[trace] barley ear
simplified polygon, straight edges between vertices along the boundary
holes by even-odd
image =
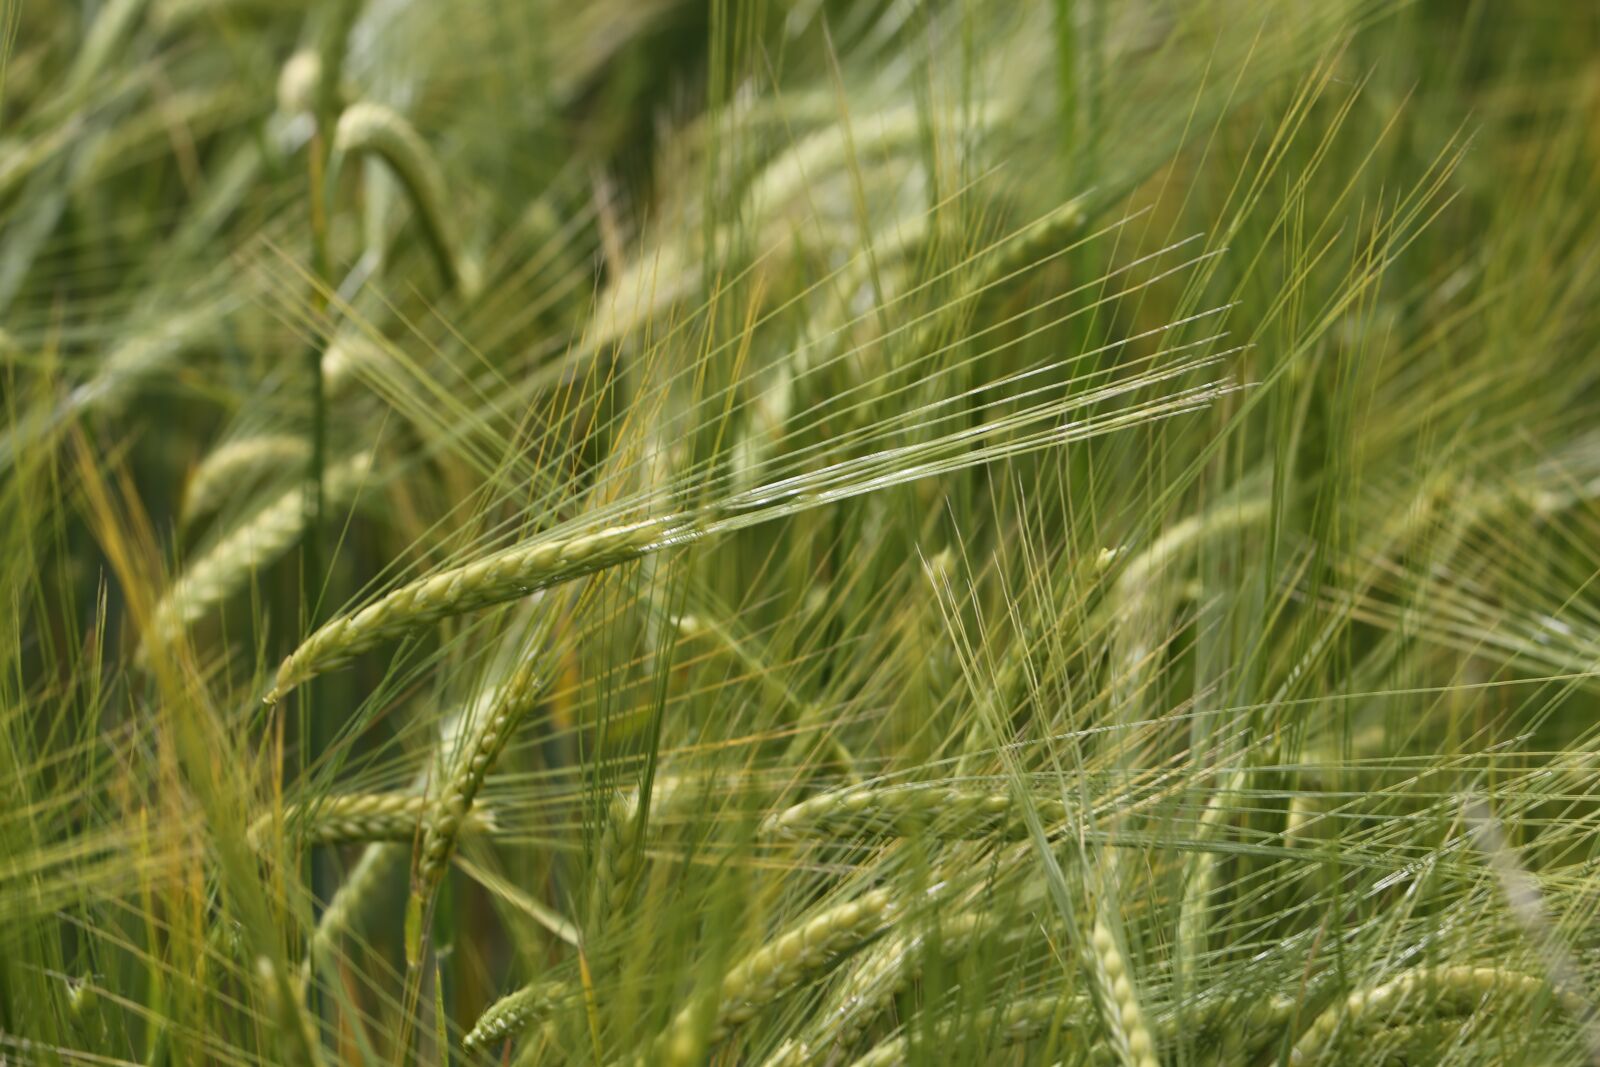
[[[341,937],[354,929],[364,906],[399,867],[408,850],[393,842],[375,842],[364,849],[356,863],[329,901],[312,932],[306,957],[302,963],[298,979],[302,994],[309,984],[313,967],[322,967],[334,959],[334,951]]]
[[[388,841],[409,842],[415,837],[427,807],[426,798],[416,795],[391,793],[336,795],[303,809],[298,805],[286,805],[280,823],[291,828],[301,841],[309,845]],[[492,812],[475,808],[463,820],[457,831],[461,834],[483,833],[496,828]],[[255,820],[248,831],[250,842],[257,850],[265,846],[266,836],[280,821],[278,813],[268,812]]]
[[[1109,907],[1102,903],[1091,929],[1089,955],[1092,974],[1097,986],[1097,999],[1113,1050],[1124,1067],[1159,1067],[1152,1035],[1147,1025],[1127,959],[1108,916]]]
[[[416,631],[442,619],[511,601],[579,576],[595,572],[639,556],[653,548],[690,535],[649,520],[570,537],[542,537],[511,550],[424,577],[395,590],[363,608],[331,620],[310,635],[282,663],[266,700],[270,704],[307,680],[388,639]]]
[[[322,61],[317,49],[306,47],[295,51],[281,68],[276,88],[278,111],[290,116],[310,113],[315,109],[322,73]]]
[[[889,927],[899,909],[889,891],[880,889],[826,909],[786,931],[737,963],[724,977],[707,1017],[705,1005],[693,1004],[682,1009],[656,1044],[656,1062],[682,1067],[700,1060],[701,1023],[705,1023],[704,1038],[714,1044],[727,1036],[733,1028],[753,1017],[764,1007],[784,995],[834,958]]]
[[[834,984],[825,1001],[799,1036],[785,1042],[763,1063],[763,1067],[801,1067],[831,1057],[835,1050],[847,1050],[917,977],[924,953],[930,949],[927,928],[896,929],[852,959],[842,979]],[[950,916],[939,919],[937,945],[944,959],[957,959],[976,944],[998,935],[1019,933],[1018,928],[1005,932],[997,915],[981,911]]]
[[[373,102],[358,102],[347,107],[339,117],[334,138],[334,149],[349,156],[371,153],[383,159],[399,180],[410,198],[445,284],[450,287],[459,286],[463,277],[460,247],[445,210],[446,186],[441,168],[423,138],[401,115],[389,108]]]
[[[303,491],[295,487],[267,504],[219,541],[180,575],[157,604],[146,645],[167,643],[177,637],[209,610],[243,588],[252,574],[275,561],[298,541],[304,527]],[[325,500],[335,504],[355,496],[370,472],[372,454],[363,452],[329,470],[325,483]]]
[[[501,998],[486,1008],[462,1040],[462,1048],[469,1053],[487,1048],[495,1042],[516,1037],[549,1013],[552,1006],[559,1003],[571,994],[566,984],[549,982],[533,982]]]
[[[1543,979],[1497,967],[1479,966],[1416,967],[1381,985],[1354,992],[1319,1015],[1294,1043],[1289,1056],[1290,1067],[1302,1067],[1316,1062],[1341,1029],[1365,1027],[1375,1022],[1388,1026],[1400,1011],[1408,1012],[1399,1021],[1470,1016],[1492,995],[1531,1001],[1549,999],[1580,1019],[1590,1017],[1593,1007],[1575,994],[1552,989]]]
[[[243,484],[253,482],[272,472],[303,467],[309,448],[303,437],[289,434],[265,434],[226,443],[207,455],[194,471],[186,486],[182,508],[182,520],[187,524],[217,509]]]
[[[915,832],[955,838],[986,838],[998,835],[1014,839],[1027,836],[1014,796],[982,789],[911,783],[891,786],[859,787],[821,793],[766,817],[761,826],[763,835],[792,837],[804,835],[842,837],[870,834],[893,836]],[[1065,807],[1059,797],[1039,796],[1032,801],[1044,824],[1058,823],[1066,819]]]
[[[606,821],[597,848],[588,921],[592,926],[608,922],[618,904],[631,890],[638,866],[639,792],[635,789],[619,792],[608,805]],[[654,787],[657,800],[672,786],[670,782],[660,782]]]
[[[471,724],[446,772],[445,785],[426,812],[421,840],[419,870],[425,887],[436,885],[442,876],[461,833],[475,824],[474,802],[490,770],[522,720],[540,700],[555,670],[546,644],[554,628],[557,612],[549,610],[537,621],[524,659],[497,691],[479,721]]]
[[[963,1029],[990,1037],[994,1043],[1011,1044],[1029,1040],[1042,1034],[1076,1016],[1081,1018],[1084,1006],[1081,1001],[1053,995],[1038,995],[998,1007],[985,1008],[967,1020],[960,1020]],[[850,1067],[896,1067],[909,1062],[911,1049],[909,1036],[902,1034],[880,1044],[852,1062]],[[935,1026],[935,1040],[941,1041],[953,1036],[953,1026],[948,1020]]]

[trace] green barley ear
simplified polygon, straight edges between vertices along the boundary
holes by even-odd
[[[396,793],[372,793],[328,797],[309,806],[286,805],[281,815],[270,812],[258,817],[251,825],[249,834],[253,847],[263,848],[268,833],[279,823],[289,828],[297,839],[309,846],[358,842],[409,842],[417,835],[428,804],[424,796]],[[475,807],[462,820],[457,830],[458,835],[480,834],[495,830],[496,823],[492,812]]]
[[[1354,992],[1319,1015],[1294,1043],[1289,1056],[1290,1067],[1304,1067],[1316,1063],[1340,1030],[1353,1030],[1472,1015],[1492,996],[1527,1003],[1550,999],[1575,1017],[1586,1020],[1594,1008],[1574,993],[1552,989],[1543,979],[1496,967],[1484,966],[1443,966],[1414,968],[1381,985]]]
[[[310,1067],[319,1067],[324,1061],[321,1052],[321,1042],[316,1034],[313,1021],[301,1004],[292,985],[267,956],[261,955],[256,959],[255,976],[258,994],[266,1009],[266,1017],[273,1025],[281,1028],[282,1039],[287,1047],[301,1053],[300,1060]]]
[[[423,138],[401,115],[389,108],[373,102],[358,102],[347,107],[339,116],[334,141],[334,148],[343,155],[354,156],[371,153],[384,160],[406,190],[445,284],[450,287],[462,285],[464,279],[460,245],[446,212],[446,185],[442,170]]]
[[[638,873],[640,852],[638,837],[639,831],[640,792],[636,788],[619,792],[608,806],[605,824],[597,847],[588,920],[590,924],[606,923],[631,891]],[[659,815],[660,805],[676,792],[677,784],[674,779],[657,779],[652,790],[652,810]]]
[[[1252,496],[1182,520],[1122,566],[1107,601],[1112,628],[1113,713],[1122,724],[1138,720],[1150,699],[1148,688],[1158,673],[1155,662],[1168,629],[1165,620],[1175,597],[1176,584],[1170,572],[1211,541],[1258,526],[1271,517],[1270,499]],[[1219,854],[1202,848],[1193,852],[1186,861],[1178,927],[1178,943],[1187,961],[1202,958],[1206,946],[1209,898],[1215,885]],[[1199,821],[1199,841],[1209,842],[1220,830],[1228,813],[1235,809],[1249,770],[1240,766],[1210,796]],[[1121,553],[1107,549],[1100,558],[1102,568],[1115,565]]]
[[[309,947],[299,975],[299,983],[302,990],[308,987],[313,967],[324,968],[332,961],[341,938],[356,928],[365,908],[392,876],[399,872],[405,859],[413,849],[392,841],[368,844],[328,903],[311,934]],[[470,707],[459,706],[441,713],[435,747],[437,751],[448,755],[457,751],[464,719],[469,718]],[[411,787],[420,790],[427,786],[429,770],[425,769],[416,775]],[[492,693],[479,699],[484,702],[492,698]]]
[[[681,1010],[657,1041],[650,1062],[682,1067],[701,1061],[701,1037],[713,1044],[725,1038],[733,1028],[753,1018],[762,1008],[784,995],[837,956],[888,928],[901,909],[888,890],[878,889],[847,902],[830,907],[793,926],[728,970],[711,1005],[690,1005]],[[709,1021],[702,1032],[703,1008],[709,1007]]]
[[[302,991],[308,986],[313,968],[324,968],[334,961],[340,939],[355,929],[361,913],[368,903],[394,875],[401,873],[403,861],[410,850],[392,840],[368,844],[328,903],[310,936],[307,954],[302,963],[298,981]]]
[[[1071,1022],[1081,1022],[1085,1006],[1080,999],[1069,999],[1049,994],[1022,999],[1003,1006],[984,1008],[968,1020],[955,1020],[965,1030],[988,1037],[1001,1044],[1012,1044],[1029,1040]],[[911,1046],[909,1037],[903,1034],[882,1043],[852,1062],[850,1067],[899,1067],[910,1062]],[[942,1021],[934,1028],[934,1041],[941,1042],[953,1038],[955,1026],[951,1021]]]
[[[315,109],[322,73],[322,59],[315,48],[302,48],[293,53],[281,69],[276,89],[278,110],[286,115],[293,116],[312,113]]]
[[[764,836],[829,836],[847,838],[868,834],[895,835],[923,833],[955,838],[1021,838],[1027,834],[1015,796],[974,787],[914,783],[889,786],[865,786],[818,794],[767,817],[760,828]],[[1068,814],[1059,796],[1042,795],[1031,800],[1044,825],[1059,824]]]
[[[182,310],[172,311],[154,303],[129,320],[127,335],[113,344],[87,379],[73,388],[54,409],[35,409],[20,416],[0,440],[0,471],[9,470],[22,452],[41,443],[81,414],[91,411],[122,412],[136,389],[147,382],[159,380],[187,352],[218,333],[221,322],[232,305],[230,300],[210,298],[198,293],[166,293],[166,298],[182,306]]]
[[[485,1049],[502,1040],[513,1039],[547,1016],[553,1007],[573,999],[573,991],[566,983],[546,982],[531,983],[498,1000],[485,1009],[462,1040],[463,1050],[470,1053]]]
[[[1148,1026],[1135,981],[1106,905],[1102,904],[1090,932],[1091,971],[1099,989],[1099,999],[1102,1004],[1102,1019],[1106,1022],[1113,1051],[1124,1067],[1160,1067],[1155,1052],[1153,1035]]]
[[[168,643],[207,612],[244,587],[254,573],[274,562],[300,539],[305,521],[302,489],[294,488],[270,502],[217,542],[211,550],[187,567],[162,598],[153,613],[151,634],[146,635],[145,647]],[[329,469],[325,483],[324,497],[333,506],[353,498],[368,479],[372,464],[372,453],[362,452]]]
[[[309,636],[284,660],[266,700],[271,703],[307,680],[388,639],[414,631],[446,617],[510,601],[570,579],[632,559],[683,534],[656,522],[646,521],[569,537],[542,537],[518,548],[419,579],[352,613],[331,620]]]
[[[230,442],[215,449],[196,468],[185,488],[182,515],[184,523],[192,523],[220,507],[241,485],[256,482],[273,472],[303,468],[310,447],[302,436],[287,434],[262,434]]]
[[[813,1013],[802,1034],[785,1042],[763,1063],[763,1067],[801,1067],[835,1055],[835,1050],[848,1050],[877,1018],[887,1011],[895,998],[916,981],[923,954],[931,948],[927,929],[895,929],[873,947],[853,958],[843,979],[836,984],[818,1010]],[[1001,917],[987,911],[938,918],[937,947],[945,959],[956,959],[975,946],[997,937],[1015,940],[1032,933],[1024,927],[1008,926]]]
[[[443,785],[427,809],[420,845],[419,871],[425,892],[441,879],[461,833],[472,824],[476,800],[491,768],[523,719],[538,703],[555,675],[555,658],[547,645],[561,614],[553,597],[538,606],[544,609],[523,645],[523,658],[504,683],[499,686],[476,721],[468,722],[444,771]]]

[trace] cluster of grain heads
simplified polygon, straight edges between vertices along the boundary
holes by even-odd
[[[1489,966],[1416,967],[1381,985],[1353,992],[1318,1016],[1293,1044],[1288,1061],[1294,1067],[1305,1067],[1317,1063],[1339,1033],[1445,1018],[1469,1016],[1483,1008],[1490,998],[1502,998],[1525,1006],[1542,1002],[1554,1005],[1579,1020],[1589,1020],[1595,1008],[1576,994],[1553,989],[1545,981],[1522,973]]]
[[[360,842],[409,842],[416,836],[428,806],[427,798],[419,795],[398,793],[334,795],[309,805],[287,804],[280,813],[268,812],[258,817],[251,825],[249,835],[253,847],[262,848],[269,841],[268,834],[280,826],[306,844],[318,845]],[[457,830],[458,836],[491,832],[496,826],[493,812],[480,808],[475,808],[464,816]]]
[[[444,618],[510,601],[568,580],[624,562],[683,537],[684,532],[659,521],[648,520],[568,537],[545,537],[488,558],[441,571],[397,589],[364,608],[332,620],[314,632],[282,663],[267,701],[272,703],[303,682],[389,639],[410,633]]]
[[[446,209],[446,186],[443,173],[427,143],[401,115],[382,105],[368,101],[352,104],[340,114],[334,138],[334,149],[349,157],[371,152],[384,160],[407,192],[446,286],[471,289],[469,271],[464,270],[460,246]]]
[[[516,1038],[537,1022],[547,1019],[553,1010],[572,998],[573,990],[562,982],[538,981],[529,984],[498,1000],[485,1009],[462,1040],[463,1049],[470,1053],[486,1049],[499,1042]]]
[[[255,572],[274,562],[298,541],[304,529],[305,513],[303,489],[291,489],[246,518],[182,573],[156,605],[149,633],[145,635],[145,648],[167,644],[212,608],[243,588]],[[328,469],[323,488],[325,506],[336,506],[353,498],[368,480],[373,458],[370,452],[361,452]]]
[[[680,1011],[656,1042],[652,1054],[640,1061],[681,1067],[704,1061],[703,1049],[725,1038],[736,1027],[754,1017],[763,1008],[804,982],[835,958],[889,928],[899,912],[896,900],[887,889],[875,889],[842,904],[833,905],[792,927],[739,962],[726,973],[710,1004],[691,1004]]]
[[[817,794],[767,817],[760,828],[763,835],[795,837],[809,835],[836,837],[925,833],[954,838],[1026,837],[1027,830],[1022,820],[1022,807],[1011,793],[998,793],[975,787],[911,783],[898,785],[855,787]],[[1063,822],[1068,812],[1059,797],[1044,795],[1031,798],[1032,806],[1046,826]]]
[[[414,632],[443,618],[509,601],[573,578],[636,559],[661,548],[698,540],[712,534],[752,526],[802,511],[932,477],[1201,408],[1235,388],[1230,382],[1213,382],[1155,402],[1155,406],[1119,411],[1100,418],[1061,420],[1067,411],[1155,382],[1147,375],[1134,384],[1121,383],[1095,394],[1045,402],[978,427],[963,427],[935,440],[882,449],[833,463],[817,472],[804,472],[717,501],[715,510],[636,521],[573,535],[546,534],[527,543],[414,581],[359,610],[331,620],[311,635],[283,662],[267,701],[274,701],[304,681],[388,639]]]

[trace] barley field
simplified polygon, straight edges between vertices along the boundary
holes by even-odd
[[[0,1065],[798,1066],[1600,1065],[1600,6],[1557,0],[0,0]]]

